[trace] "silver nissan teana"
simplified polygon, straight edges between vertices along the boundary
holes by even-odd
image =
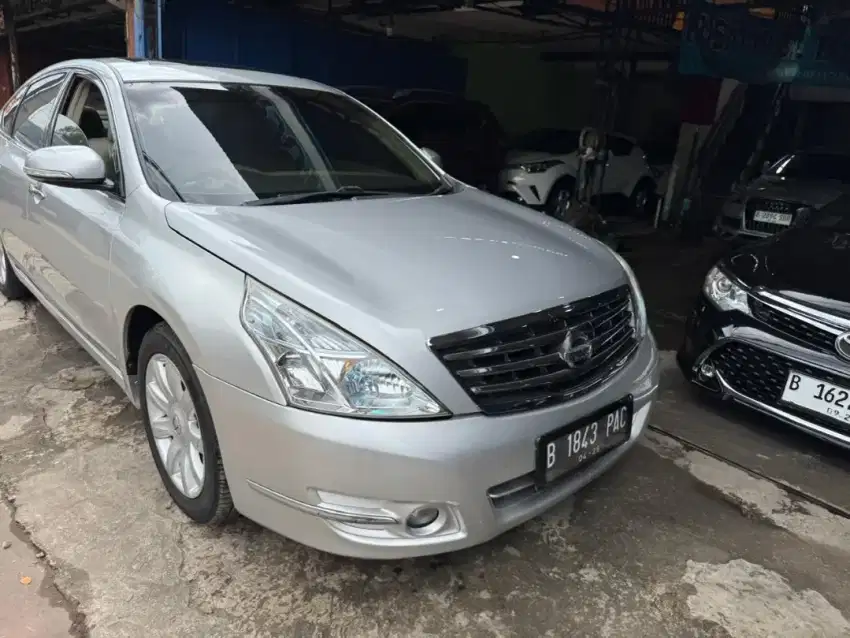
[[[17,91],[0,113],[0,291],[9,299],[32,293],[111,375],[142,413],[154,461],[169,494],[184,513],[201,524],[223,523],[235,511],[289,538],[329,552],[359,557],[394,558],[445,552],[482,543],[548,509],[613,466],[643,433],[658,381],[657,354],[638,284],[626,263],[600,243],[553,219],[462,184],[440,170],[437,154],[416,146],[375,113],[339,91],[310,81],[271,74],[169,63],[103,59],[70,61],[46,68]]]

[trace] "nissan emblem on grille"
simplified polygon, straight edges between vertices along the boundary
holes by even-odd
[[[845,332],[837,337],[835,341],[835,349],[840,357],[846,360],[850,360],[850,332]]]
[[[591,359],[593,354],[592,336],[583,331],[575,330],[568,331],[564,340],[558,350],[559,356],[568,367],[573,368],[577,367],[585,363]]]

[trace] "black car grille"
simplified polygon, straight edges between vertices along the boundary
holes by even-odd
[[[596,296],[535,313],[431,339],[430,347],[485,414],[493,415],[532,409],[563,402],[590,391],[612,375],[634,350],[637,344],[631,295],[628,285]],[[583,346],[570,357],[564,353],[568,333],[574,347]]]
[[[792,217],[792,225],[797,210],[803,204],[789,201],[758,198],[749,198],[747,202],[744,215],[744,225],[747,230],[770,234],[774,234],[789,227],[784,225],[766,222],[758,222],[754,221],[754,216],[756,211],[766,211],[784,214],[790,214]]]
[[[751,297],[750,302],[750,307],[755,317],[769,326],[781,333],[786,337],[814,350],[834,354],[836,335],[786,313],[780,311],[756,299]]]
[[[733,342],[720,347],[710,358],[716,370],[733,389],[747,397],[768,405],[775,406],[780,403],[788,376],[791,370],[844,387],[850,387],[850,379],[766,351],[748,344]],[[837,431],[850,432],[850,423],[845,427],[840,423],[818,414],[783,402],[780,409]]]

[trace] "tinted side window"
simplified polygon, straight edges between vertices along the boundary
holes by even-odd
[[[45,130],[49,124],[51,115],[59,94],[65,74],[55,74],[40,79],[32,84],[19,108],[15,122],[13,136],[25,144],[34,148],[39,148],[42,144]]]
[[[15,117],[19,107],[28,87],[22,87],[8,100],[0,115],[2,122],[0,122],[0,128],[8,134],[10,134]]]
[[[628,140],[617,136],[608,136],[608,145],[609,149],[613,155],[620,156],[629,155],[632,151],[634,144]]]

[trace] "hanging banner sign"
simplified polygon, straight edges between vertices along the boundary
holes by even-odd
[[[802,16],[795,18],[771,18],[760,16],[745,5],[716,5],[700,0],[694,0],[686,15],[680,51],[679,73],[733,79],[752,84],[787,83],[817,86],[850,87],[850,11],[823,17],[810,24]]]

